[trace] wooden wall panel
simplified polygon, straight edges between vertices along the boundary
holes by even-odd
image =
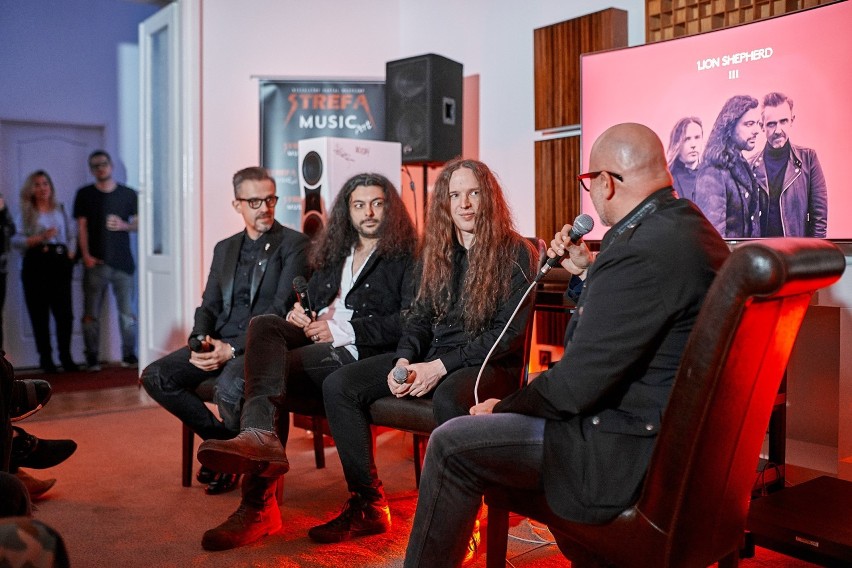
[[[646,43],[691,35],[758,20],[824,4],[830,3],[836,0],[650,0],[646,0]]]
[[[627,46],[627,11],[612,8],[602,11],[534,30],[535,130],[544,130],[580,124],[580,54]]]
[[[548,242],[558,229],[575,218],[580,211],[580,189],[575,177],[579,173],[580,151],[580,136],[574,136],[535,142],[535,169],[536,173],[535,192],[536,214],[536,235]]]

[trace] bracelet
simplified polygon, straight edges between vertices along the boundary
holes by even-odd
[[[235,359],[237,357],[235,348],[232,344],[231,347],[231,352],[232,356],[231,359]]]

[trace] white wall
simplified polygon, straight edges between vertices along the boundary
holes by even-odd
[[[106,145],[116,164],[115,177],[135,187],[138,181],[138,121],[137,116],[138,69],[136,64],[137,24],[158,10],[155,6],[120,0],[0,0],[0,110],[0,119],[82,125],[105,126]],[[48,159],[44,166],[49,172],[51,167]]]
[[[645,9],[643,0],[626,0],[603,2],[588,0],[546,0],[531,2],[519,2],[515,0],[434,0],[427,2],[419,0],[401,0],[401,41],[399,58],[430,52],[435,52],[463,63],[465,75],[480,74],[480,158],[498,173],[506,191],[521,234],[531,235],[535,233],[534,204],[534,142],[537,138],[534,128],[533,30],[611,7],[628,10],[629,45],[644,44]]]
[[[534,182],[533,29],[613,6],[629,11],[629,39],[631,46],[644,41],[644,0],[619,0],[605,5],[591,0],[544,0],[524,3],[511,0],[376,0],[354,3],[319,0],[308,3],[285,0],[205,0],[202,4],[202,167],[204,266],[209,266],[214,243],[241,228],[241,221],[229,206],[230,178],[237,169],[259,161],[259,111],[257,82],[252,76],[361,77],[384,78],[386,61],[432,52],[463,62],[465,75],[480,74],[480,158],[494,168],[503,180],[522,235],[534,233],[533,192]]]
[[[202,175],[204,256],[201,260],[202,266],[209,267],[215,242],[242,229],[242,221],[229,205],[232,195],[231,177],[239,168],[258,164],[260,157],[259,94],[257,77],[367,77],[384,79],[386,61],[397,58],[399,42],[399,9],[397,0],[372,0],[368,3],[345,3],[332,0],[313,0],[307,3],[288,0],[205,0],[202,4]]]

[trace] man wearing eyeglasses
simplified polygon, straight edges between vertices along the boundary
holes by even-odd
[[[309,260],[313,273],[307,285],[306,301],[294,304],[285,317],[267,315],[251,320],[245,361],[246,383],[240,435],[230,440],[209,440],[199,446],[198,459],[207,467],[247,475],[242,484],[242,498],[238,509],[219,525],[205,532],[201,546],[207,550],[223,550],[243,546],[281,529],[282,520],[274,489],[279,478],[290,470],[286,452],[290,415],[277,411],[270,398],[276,394],[282,401],[290,392],[322,402],[322,386],[328,376],[340,368],[393,349],[401,333],[401,310],[408,307],[414,287],[410,277],[417,234],[395,186],[383,175],[363,173],[346,180],[333,203],[327,225],[312,246]]]
[[[244,221],[245,229],[216,245],[201,305],[196,309],[193,328],[186,346],[150,364],[142,373],[142,384],[151,396],[204,440],[233,438],[239,430],[239,416],[244,384],[243,357],[250,318],[262,314],[284,315],[295,299],[292,289],[293,279],[305,272],[305,252],[308,240],[303,234],[282,226],[273,218],[277,200],[275,183],[264,168],[250,167],[239,171],[233,176],[234,198],[231,205]],[[198,481],[208,484],[207,493],[214,494],[232,490],[236,485],[239,476],[201,468],[197,476]],[[214,397],[222,420],[217,419],[195,392],[199,384],[213,377],[217,378]]]
[[[460,416],[442,424],[431,434],[421,478],[417,508],[403,566],[437,568],[461,566],[484,490],[492,486],[542,493],[554,513],[573,522],[600,523],[613,519],[638,499],[638,492],[647,468],[682,353],[709,285],[728,254],[728,248],[710,223],[689,200],[677,198],[661,141],[651,129],[639,124],[618,124],[606,130],[593,144],[589,164],[591,172],[580,176],[603,223],[609,227],[593,260],[585,243],[571,244],[568,226],[554,237],[547,255],[563,257],[561,265],[573,274],[586,273],[585,286],[569,325],[563,359],[526,386],[498,400],[490,398],[470,408],[470,416]]]
[[[137,230],[138,203],[136,192],[128,187],[114,181],[112,161],[108,153],[102,150],[96,150],[89,155],[88,164],[96,183],[78,189],[75,197],[74,214],[78,224],[78,246],[83,265],[84,314],[82,319],[87,367],[90,372],[101,370],[99,353],[101,310],[107,287],[111,287],[117,306],[121,339],[122,363],[125,367],[137,365],[136,348],[136,314],[133,304],[135,263],[130,246],[130,233]]]
[[[767,145],[752,161],[751,166],[760,191],[761,208],[761,236],[766,237],[788,236],[825,238],[827,226],[827,191],[825,178],[816,152],[812,149],[792,144],[790,138],[795,118],[792,99],[779,92],[771,92],[764,97],[761,117]]]

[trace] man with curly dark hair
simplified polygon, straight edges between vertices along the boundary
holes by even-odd
[[[225,522],[203,534],[202,545],[206,550],[224,550],[248,544],[282,528],[281,516],[274,490],[278,478],[290,470],[285,450],[288,422],[286,418],[280,419],[276,435],[276,409],[270,397],[278,396],[284,399],[288,391],[321,398],[323,381],[334,371],[357,360],[392,350],[401,334],[400,311],[409,305],[412,286],[408,283],[417,233],[393,184],[383,176],[373,173],[356,175],[346,182],[334,202],[328,225],[312,248],[309,263],[314,272],[307,284],[308,311],[298,301],[285,316],[265,315],[254,318],[249,326],[245,360],[245,401],[242,409],[240,434],[232,440],[207,440],[199,448],[198,457],[202,464],[214,470],[248,474],[243,481],[241,505]]]
[[[708,139],[696,182],[694,201],[722,236],[726,238],[752,238],[761,236],[761,216],[759,190],[750,167],[743,154],[754,150],[761,126],[757,99],[747,95],[737,95],[728,99],[717,117]]]
[[[511,214],[496,176],[486,164],[475,160],[457,159],[447,164],[438,177],[430,201],[420,261],[422,266],[419,288],[395,352],[376,356],[346,367],[332,374],[323,385],[326,412],[351,495],[341,513],[329,522],[312,528],[308,535],[317,542],[330,543],[388,531],[391,525],[390,513],[376,466],[370,435],[368,404],[384,396],[429,398],[433,400],[435,421],[440,424],[466,413],[475,401],[474,392],[480,368],[496,341],[500,340],[478,383],[480,397],[504,397],[518,388],[523,361],[524,333],[531,306],[529,297],[513,319],[512,315],[532,279],[537,257],[531,244],[514,230]],[[501,340],[502,329],[512,321]]]

